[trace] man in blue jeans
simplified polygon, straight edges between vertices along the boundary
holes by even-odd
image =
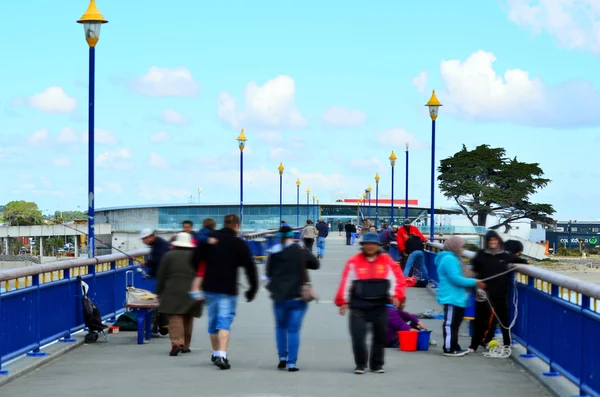
[[[420,271],[421,275],[421,280],[429,280],[428,276],[428,272],[425,264],[424,249],[424,245],[419,235],[410,235],[405,244],[405,251],[408,256],[404,273],[406,277],[410,276],[411,271],[414,267]]]
[[[204,266],[202,286],[208,314],[208,331],[213,351],[211,361],[222,370],[230,369],[230,365],[227,355],[227,350],[231,328],[236,312],[238,289],[238,268],[243,267],[250,286],[244,295],[249,303],[254,299],[258,290],[258,280],[257,269],[248,246],[238,235],[240,228],[240,220],[238,215],[234,214],[224,216],[224,224],[222,229],[214,232],[213,236],[216,240],[215,244],[202,243],[197,246],[192,257],[192,265],[195,267]]]
[[[329,232],[329,228],[328,224],[323,221],[325,220],[321,218],[315,227],[318,231],[317,244],[317,254],[318,252],[317,258],[322,258],[324,257],[326,241],[325,239],[327,238]]]

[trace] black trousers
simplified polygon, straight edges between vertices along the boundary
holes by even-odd
[[[315,239],[307,238],[303,238],[304,244],[308,250],[312,252]]]
[[[452,305],[444,305],[443,339],[444,339],[443,349],[445,353],[462,350],[458,342],[459,336],[459,330],[463,320],[465,311],[465,308]]]
[[[351,245],[351,233],[346,233],[346,245]]]
[[[497,319],[490,307],[490,303],[486,302],[476,302],[475,311],[475,318],[472,338],[470,347],[475,350],[482,345],[486,345],[494,338],[497,325]],[[509,326],[509,309],[507,297],[490,297],[491,304],[501,323],[505,326]],[[511,346],[511,340],[510,331],[501,327],[503,338],[503,346]]]
[[[388,322],[387,308],[384,306],[371,309],[350,309],[350,315],[349,324],[355,363],[357,367],[363,368],[367,368],[367,361],[369,361],[369,367],[374,370],[383,367],[384,363],[384,349],[387,342],[387,320]],[[368,355],[366,341],[368,323],[370,323],[372,328],[372,339],[370,356]]]

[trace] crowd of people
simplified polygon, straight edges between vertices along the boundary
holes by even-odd
[[[253,301],[259,289],[258,271],[248,245],[240,236],[240,218],[234,214],[224,216],[223,227],[219,230],[214,219],[206,218],[199,232],[195,232],[190,221],[183,222],[183,231],[177,234],[168,242],[149,229],[141,231],[140,238],[152,248],[148,259],[144,264],[150,277],[156,277],[156,292],[160,301],[158,311],[169,316],[170,356],[189,353],[194,320],[207,311],[209,340],[212,348],[211,362],[223,371],[232,368],[227,355],[231,329],[236,313],[238,298],[238,269],[243,268],[249,286],[244,295],[247,302]],[[376,373],[384,373],[384,348],[398,345],[398,331],[426,331],[426,326],[417,318],[406,311],[406,281],[415,268],[426,281],[428,276],[424,258],[424,236],[408,221],[398,228],[384,227],[380,234],[373,231],[374,227],[365,222],[361,229],[360,250],[346,262],[334,302],[338,306],[340,315],[348,314],[356,374],[363,374],[367,368]],[[519,257],[524,247],[517,241],[504,242],[496,232],[490,231],[485,237],[485,244],[468,266],[463,262],[464,240],[456,235],[444,241],[444,249],[435,259],[439,281],[436,300],[444,307],[443,336],[443,355],[451,357],[461,357],[487,345],[494,337],[497,324],[502,328],[504,345],[511,345],[508,302],[511,263],[527,263]],[[321,218],[316,226],[309,219],[300,236],[300,243],[295,242],[293,228],[283,223],[277,234],[278,243],[271,249],[266,262],[264,280],[271,299],[275,325],[275,337],[278,356],[277,369],[296,372],[300,342],[300,330],[310,302],[318,298],[312,286],[309,270],[318,270],[325,255],[325,241],[329,233],[329,225]],[[458,332],[469,302],[469,291],[476,288],[485,291],[485,300],[476,304],[474,332],[468,349],[462,349],[458,340]],[[405,261],[400,265],[384,250],[392,232]],[[344,227],[348,244],[348,233],[357,233],[355,224],[347,223]],[[369,328],[372,333],[371,350],[367,351],[366,339]],[[312,254],[315,240],[317,244],[317,255]]]

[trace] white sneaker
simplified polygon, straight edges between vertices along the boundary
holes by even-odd
[[[475,350],[471,348],[468,348],[467,353],[467,354],[471,354],[475,353]]]

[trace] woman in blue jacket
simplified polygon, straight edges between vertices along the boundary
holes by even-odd
[[[467,351],[462,349],[458,343],[458,335],[460,326],[463,320],[464,314],[468,301],[468,289],[476,287],[485,289],[485,285],[482,281],[465,277],[463,271],[463,263],[461,259],[465,245],[465,241],[461,238],[457,236],[453,236],[444,242],[444,251],[437,254],[435,261],[439,279],[439,285],[437,291],[437,297],[438,303],[444,306],[444,313],[443,336],[444,340],[443,351],[444,356],[453,357],[460,357],[466,355]]]

